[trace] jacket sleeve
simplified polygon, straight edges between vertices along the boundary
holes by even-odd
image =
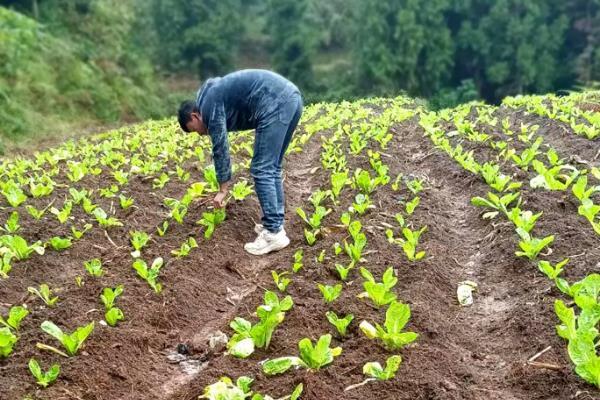
[[[210,115],[207,128],[212,142],[213,159],[217,177],[219,184],[231,180],[231,166],[229,149],[228,136],[224,106],[223,102],[216,102],[213,106]]]

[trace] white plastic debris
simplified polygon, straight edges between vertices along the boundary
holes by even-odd
[[[477,288],[477,283],[472,281],[467,280],[459,283],[457,290],[457,297],[458,301],[461,306],[469,306],[473,304],[473,293]]]
[[[210,336],[209,337],[209,345],[211,349],[214,349],[218,347],[224,346],[227,344],[228,340],[228,336],[224,333],[220,331],[217,331]]]

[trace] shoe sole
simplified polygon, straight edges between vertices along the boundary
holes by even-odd
[[[282,243],[275,244],[275,243],[260,250],[256,251],[252,249],[248,249],[247,246],[244,246],[244,249],[250,254],[257,256],[263,255],[276,251],[278,251],[286,247],[290,244],[290,240],[286,236],[286,240]]]

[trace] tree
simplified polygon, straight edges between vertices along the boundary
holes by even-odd
[[[308,0],[269,0],[265,30],[270,35],[270,47],[271,59],[274,69],[294,82],[303,89],[310,89],[313,85],[312,59],[314,47],[314,35],[307,29],[306,16]]]
[[[431,95],[443,86],[451,74],[453,47],[450,32],[445,23],[444,14],[449,5],[447,0],[430,0],[426,2],[411,0],[388,1],[367,0],[358,2],[359,11],[354,18],[357,31],[354,51],[356,55],[359,85],[364,90],[375,87],[378,93],[393,93],[402,88],[415,95]]]
[[[455,76],[456,80],[474,77],[481,91],[489,101],[498,101],[507,95],[526,92],[547,91],[552,90],[564,74],[564,62],[560,57],[569,20],[564,13],[564,3],[560,0],[498,0],[491,2],[484,0],[463,1],[455,11],[462,17],[456,36],[458,49],[455,58],[464,62]]]
[[[189,72],[195,72],[202,78],[226,72],[232,68],[237,52],[240,38],[243,34],[242,13],[242,0],[156,0],[144,1],[138,0],[139,6],[144,8],[144,12],[153,32],[148,32],[148,28],[140,27],[143,31],[148,33],[150,41],[142,41],[151,51],[157,64],[170,71]]]

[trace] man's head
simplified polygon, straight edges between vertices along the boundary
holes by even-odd
[[[181,103],[178,112],[178,121],[182,130],[186,132],[197,132],[203,134],[207,133],[206,127],[204,125],[201,114],[196,106],[196,102],[188,100]]]

